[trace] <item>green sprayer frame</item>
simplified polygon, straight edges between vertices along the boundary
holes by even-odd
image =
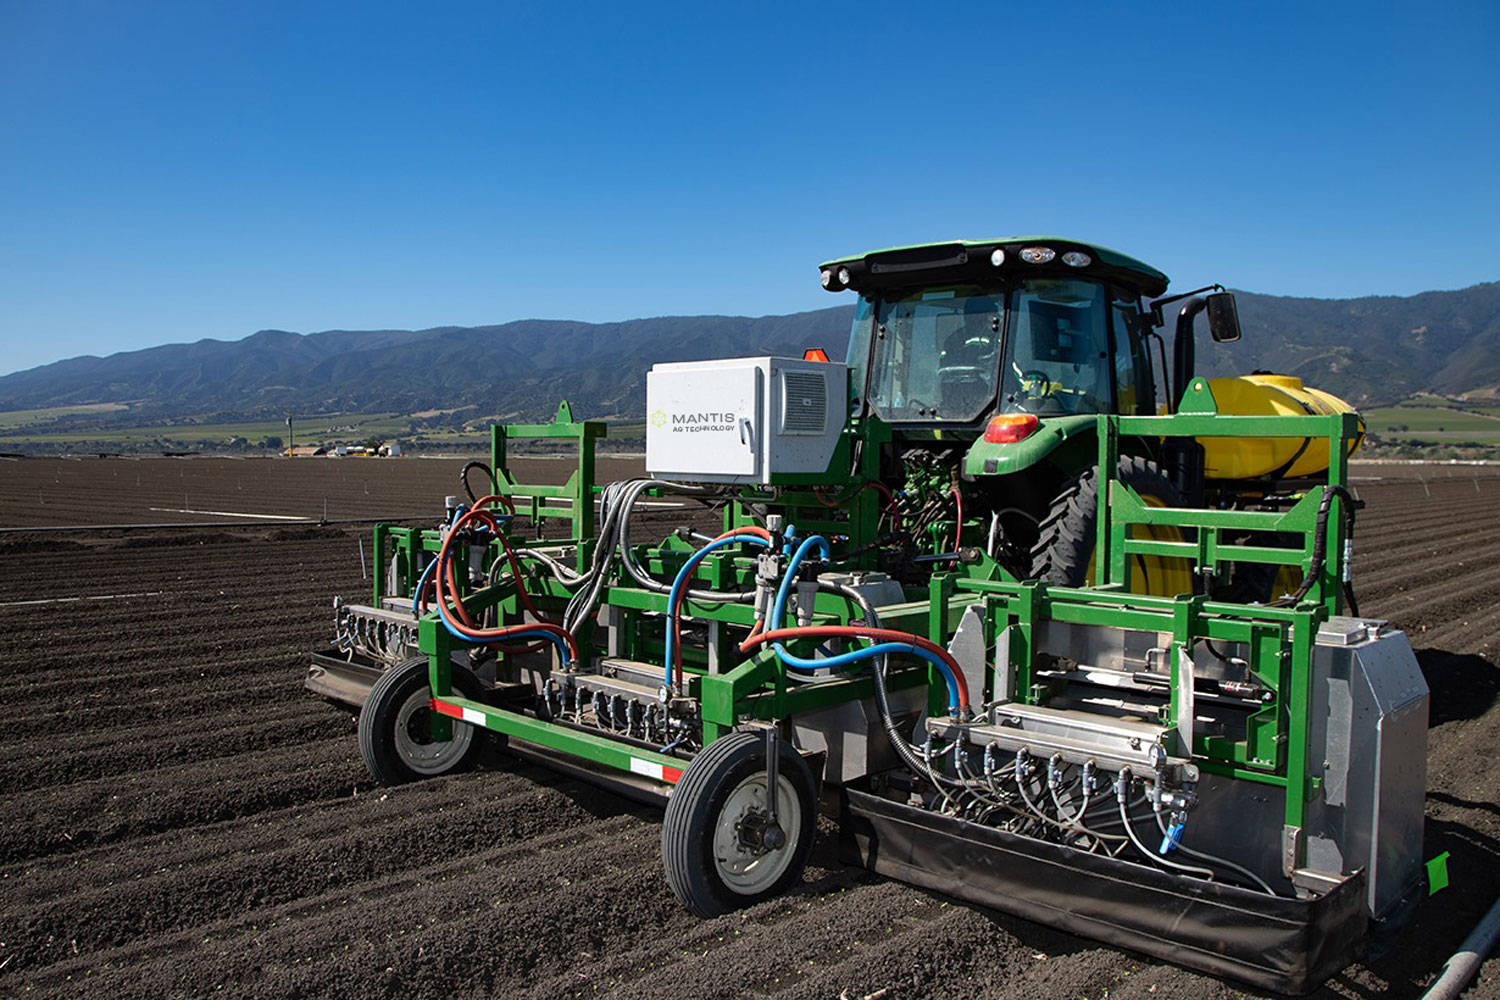
[[[1341,609],[1343,497],[1336,494],[1323,525],[1325,558],[1305,599],[1294,607],[1230,604],[1191,594],[1159,598],[1129,591],[1133,555],[1188,559],[1197,574],[1219,573],[1236,561],[1281,565],[1311,571],[1324,491],[1348,484],[1347,446],[1357,432],[1356,416],[1258,417],[1217,415],[1207,382],[1196,380],[1177,415],[1098,417],[1100,496],[1097,548],[1101,579],[1084,589],[1006,578],[991,561],[933,575],[925,592],[907,590],[908,603],[880,608],[883,624],[947,644],[968,606],[982,606],[987,648],[995,649],[1005,635],[1015,701],[1039,705],[1050,695],[1035,675],[1044,667],[1037,637],[1046,621],[1170,635],[1173,648],[1189,656],[1204,639],[1236,650],[1267,695],[1239,738],[1199,734],[1175,751],[1206,772],[1284,790],[1286,826],[1301,828],[1308,804],[1321,794],[1321,779],[1308,772],[1311,662],[1318,626]],[[1151,507],[1114,473],[1122,439],[1193,437],[1299,437],[1327,441],[1331,458],[1326,485],[1314,485],[1288,510],[1215,510]],[[870,677],[858,674],[815,685],[789,683],[785,668],[769,649],[741,658],[723,625],[752,627],[755,609],[743,604],[688,603],[684,614],[709,625],[707,641],[682,649],[687,697],[698,701],[704,746],[744,723],[775,721],[873,695]],[[594,444],[607,433],[600,422],[575,422],[565,405],[553,424],[494,428],[495,487],[537,524],[546,518],[570,523],[569,536],[512,543],[573,551],[580,570],[591,557],[595,521]],[[429,659],[438,740],[451,716],[542,748],[671,785],[689,758],[459,696],[451,683],[450,658],[465,646],[430,612],[418,624],[419,648]],[[726,529],[749,520],[742,502],[772,501],[810,519],[808,529],[837,532],[851,551],[875,537],[878,504],[868,492],[839,505],[847,518],[839,521],[812,489],[786,488],[775,498],[748,488],[722,513]],[[646,663],[662,663],[668,596],[619,583],[606,588],[602,604],[619,627],[615,654]],[[396,593],[409,595],[424,556],[442,545],[438,530],[382,526],[376,533],[376,591],[394,581]],[[527,486],[516,481],[507,463],[507,443],[528,438],[572,440],[579,464],[564,486]],[[710,554],[697,568],[694,579],[715,590],[754,587],[755,560],[731,549]],[[659,579],[677,573],[694,547],[674,534],[657,544],[637,546],[637,561]],[[493,609],[499,626],[523,621],[515,586],[506,584],[465,595],[470,611]],[[931,712],[946,712],[946,690],[938,671],[916,661],[893,670],[892,688],[927,684]],[[817,624],[849,624],[860,612],[840,596],[818,594],[814,617]],[[538,605],[559,609],[571,593],[550,575],[537,572],[526,583]],[[1161,723],[1175,726],[1185,709],[1192,678],[1181,678],[1176,657],[1170,663],[1172,696]],[[590,625],[577,635],[585,660],[604,652]],[[1297,539],[1296,545],[1237,544],[1231,539],[1249,534]],[[1141,527],[1175,530],[1180,540],[1139,537]],[[975,704],[983,707],[993,695],[993,665]],[[855,425],[849,433],[884,434],[886,428]]]

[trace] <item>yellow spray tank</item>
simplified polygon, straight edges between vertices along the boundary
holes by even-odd
[[[1278,478],[1308,476],[1323,472],[1329,465],[1328,441],[1321,438],[1237,438],[1203,437],[1198,439],[1205,450],[1205,476],[1210,479],[1248,479],[1276,473]],[[1248,376],[1209,379],[1208,383],[1220,415],[1322,415],[1355,412],[1350,404],[1328,393],[1304,385],[1299,377],[1273,374],[1257,374]],[[1358,435],[1349,443],[1349,455],[1353,454],[1363,441],[1365,426],[1361,418]]]

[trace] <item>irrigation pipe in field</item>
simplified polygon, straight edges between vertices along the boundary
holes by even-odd
[[[1474,928],[1456,952],[1447,960],[1439,977],[1422,996],[1421,1000],[1454,1000],[1471,981],[1500,936],[1500,899],[1497,899],[1488,912]]]

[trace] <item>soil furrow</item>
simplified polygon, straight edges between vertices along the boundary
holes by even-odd
[[[31,685],[0,706],[0,727],[10,733],[40,722],[83,730],[102,730],[163,720],[205,717],[224,712],[273,710],[279,705],[309,699],[308,693],[288,681],[300,673],[294,656],[290,656],[268,662],[258,655],[235,664],[226,673],[232,682],[210,685],[197,675],[176,679],[156,673],[153,686],[134,689],[117,675],[98,679],[104,691],[78,693],[76,684]]]
[[[0,796],[0,865],[161,832],[176,827],[215,822],[300,803],[350,796],[358,785],[369,785],[351,737],[327,737],[299,744],[40,790]]]
[[[527,841],[569,830],[574,837],[615,838],[623,831],[647,825],[638,815],[590,812],[559,789],[531,783],[503,795],[466,803],[462,809],[443,808],[438,824],[431,815],[405,813],[395,821],[384,821],[379,812],[393,797],[366,796],[366,801],[345,810],[345,828],[320,839],[305,838],[241,850],[212,864],[185,864],[125,880],[111,873],[105,881],[30,910],[16,926],[0,925],[16,956],[17,971],[82,955],[295,902],[309,895],[324,897],[361,884],[373,896],[375,885],[388,881],[391,891],[429,880],[461,859],[466,867],[493,868],[528,850]]]
[[[211,766],[217,759],[310,742],[341,728],[331,723],[322,704],[306,701],[251,711],[219,712],[199,717],[182,716],[164,729],[160,723],[101,731],[61,732],[57,737],[40,744],[34,738],[0,743],[0,787],[13,794],[194,762]]]

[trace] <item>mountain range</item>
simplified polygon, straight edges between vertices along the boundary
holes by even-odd
[[[286,413],[415,412],[473,406],[503,419],[547,418],[565,397],[579,416],[638,419],[644,407],[644,371],[654,362],[771,354],[800,356],[805,347],[824,347],[831,357],[841,357],[853,310],[846,305],[818,311],[756,318],[720,316],[668,317],[599,324],[529,319],[495,326],[443,327],[417,331],[333,331],[305,334],[267,329],[235,342],[205,340],[97,357],[79,357],[0,377],[0,411],[124,401],[130,408],[100,418],[116,423],[198,416],[278,417]],[[1271,370],[1293,375],[1363,406],[1397,401],[1418,392],[1493,397],[1500,395],[1500,281],[1459,290],[1338,300],[1282,297],[1236,292],[1244,338],[1236,345],[1214,345],[1200,333],[1199,369],[1214,375]]]

